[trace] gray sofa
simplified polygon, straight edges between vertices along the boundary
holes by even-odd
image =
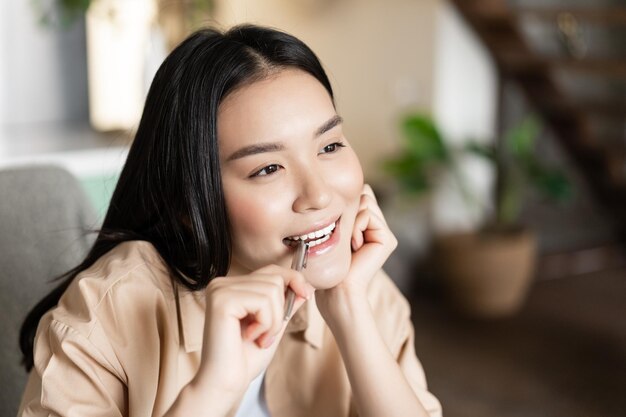
[[[0,336],[0,416],[16,415],[27,375],[20,363],[21,357],[18,345],[19,329],[25,316],[32,306],[55,286],[51,279],[77,265],[85,255],[93,240],[94,234],[87,235],[85,231],[98,227],[95,212],[77,179],[64,169],[53,166],[27,166],[0,170]]]

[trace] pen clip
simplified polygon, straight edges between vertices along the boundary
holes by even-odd
[[[308,259],[309,249],[309,244],[305,242],[304,257],[302,265],[302,268],[306,268]]]
[[[291,268],[297,271],[300,271],[307,266],[306,265],[308,255],[308,251],[309,245],[303,241],[299,241],[296,251],[293,258]]]

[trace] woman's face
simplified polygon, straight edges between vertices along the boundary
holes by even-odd
[[[294,251],[293,245],[296,236],[305,236],[310,245],[307,267],[303,272],[310,284],[319,289],[332,288],[346,276],[351,260],[351,237],[363,186],[363,175],[359,160],[342,133],[342,123],[325,88],[314,77],[300,70],[288,69],[235,91],[221,103],[218,114],[218,136],[222,177],[227,208],[231,225],[233,248],[230,275],[244,274],[270,264],[290,267]]]

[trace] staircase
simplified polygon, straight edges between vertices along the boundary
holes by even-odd
[[[622,242],[626,242],[626,0],[452,0],[452,2],[489,50],[497,66],[502,83],[513,82],[517,84],[585,178],[595,197],[613,217]]]

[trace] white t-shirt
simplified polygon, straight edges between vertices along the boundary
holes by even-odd
[[[264,371],[252,381],[245,393],[241,403],[236,413],[235,417],[271,417],[266,402],[264,392],[264,383],[265,371]]]

